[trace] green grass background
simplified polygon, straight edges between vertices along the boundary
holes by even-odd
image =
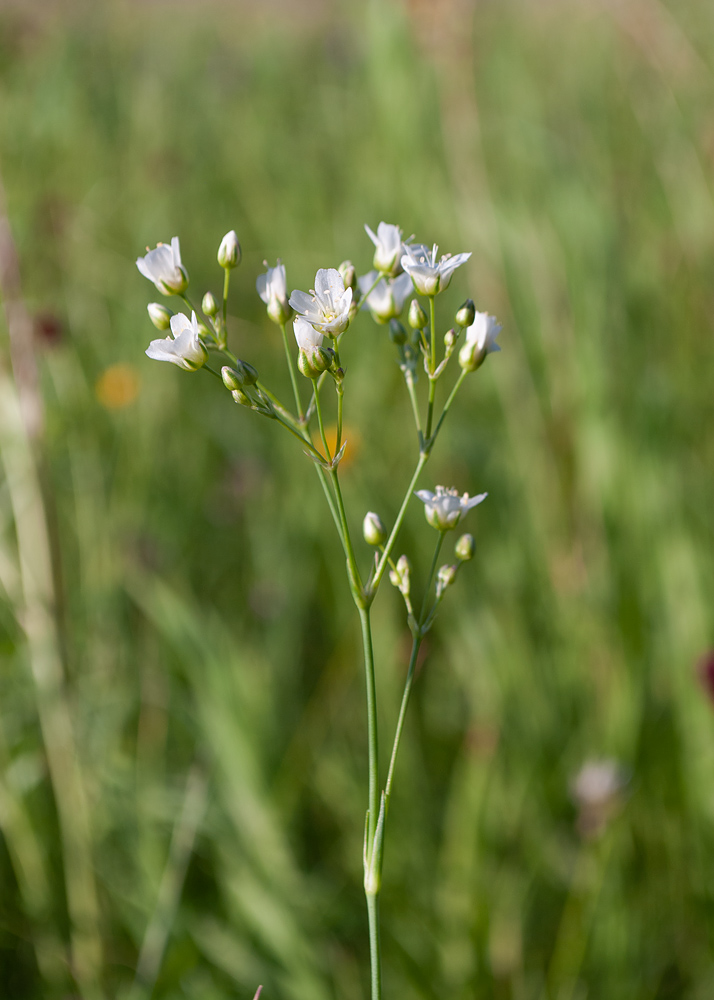
[[[149,922],[159,935],[155,998],[248,998],[264,982],[266,1000],[355,1000],[367,994],[366,919],[361,888],[361,840],[366,791],[365,714],[358,631],[338,544],[314,475],[297,444],[269,422],[233,405],[214,380],[150,362],[142,353],[153,333],[144,306],[155,294],[133,265],[142,248],[179,234],[194,296],[221,289],[214,253],[225,230],[237,229],[245,255],[232,287],[230,343],[287,398],[282,346],[253,289],[264,258],[286,262],[289,287],[310,288],[316,268],[350,258],[365,272],[372,256],[362,226],[384,219],[454,252],[474,251],[439,302],[443,324],[467,294],[503,322],[502,350],[466,383],[421,486],[443,482],[490,497],[470,518],[478,549],[438,619],[408,722],[390,816],[383,894],[385,997],[403,1000],[706,1000],[714,991],[714,713],[696,666],[714,643],[713,503],[714,423],[714,8],[704,0],[596,2],[356,3],[347,5],[84,4],[0,6],[0,163],[28,308],[61,318],[62,342],[38,347],[47,419],[43,449],[58,564],[65,698],[89,805],[85,849],[68,869],[21,611],[6,594],[0,605],[0,992],[5,1000],[150,996],[133,975]],[[385,331],[361,316],[345,338],[347,432],[357,444],[343,480],[355,529],[368,508],[392,519],[415,458],[407,399]],[[631,774],[626,804],[600,839],[581,841],[568,784],[586,758],[617,757]],[[386,586],[375,609],[383,744],[392,734],[408,648],[397,594]],[[96,379],[117,361],[133,366],[141,387],[132,405],[110,412],[97,401]],[[411,509],[400,544],[423,575],[432,541],[420,510]],[[98,975],[76,983],[65,958],[77,933],[102,953]],[[0,497],[2,559],[11,567],[18,557],[4,453]]]

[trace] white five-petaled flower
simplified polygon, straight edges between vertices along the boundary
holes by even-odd
[[[345,289],[343,278],[335,268],[318,269],[315,280],[315,288],[309,294],[296,289],[290,294],[289,305],[318,331],[332,337],[336,337],[345,331],[350,321],[350,309],[352,301],[352,288]]]
[[[415,495],[425,504],[425,514],[428,522],[439,531],[446,531],[454,528],[469,510],[479,504],[487,497],[487,492],[470,498],[467,492],[462,497],[454,487],[449,489],[437,485],[435,494],[427,490],[417,491]]]
[[[304,318],[297,316],[293,322],[293,328],[298,347],[302,350],[309,351],[311,348],[320,347],[323,341],[323,335]]]
[[[359,291],[364,295],[369,292],[363,304],[369,309],[377,322],[385,323],[401,314],[406,300],[413,288],[411,278],[406,274],[402,274],[393,279],[381,278],[375,286],[379,271],[374,270],[358,278]]]
[[[278,260],[276,267],[272,268],[264,261],[267,272],[258,276],[256,286],[259,296],[267,304],[267,312],[270,318],[279,325],[286,323],[292,314],[287,296],[286,273],[284,265]]]
[[[180,313],[173,315],[170,320],[171,332],[173,336],[152,341],[146,351],[147,356],[155,360],[170,362],[188,371],[195,371],[204,365],[208,358],[208,353],[200,338],[196,313],[192,312],[191,319]]]
[[[500,351],[500,347],[495,340],[502,328],[495,318],[486,313],[476,312],[473,323],[467,328],[465,342],[459,353],[459,365],[466,371],[472,371],[478,368],[483,362],[487,354]]]
[[[431,251],[424,245],[405,245],[401,263],[403,270],[411,276],[415,289],[421,294],[432,296],[447,288],[455,269],[470,259],[471,253],[461,253],[454,256],[447,254],[437,261],[438,247],[435,243]]]
[[[376,234],[365,223],[365,230],[373,243],[375,247],[373,262],[375,269],[383,274],[394,276],[400,272],[400,259],[402,255],[402,231],[398,226],[381,221]]]
[[[154,250],[147,250],[146,256],[137,258],[136,264],[141,274],[154,283],[157,289],[164,295],[180,294],[185,290],[188,284],[188,275],[182,264],[178,237],[173,237],[170,246],[160,242]]]

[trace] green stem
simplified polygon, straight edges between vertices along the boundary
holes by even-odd
[[[355,602],[360,610],[364,599],[364,591],[351,540],[337,469],[332,469],[331,476],[338,511],[341,524],[350,575],[351,588]]]
[[[330,452],[327,442],[319,394],[319,389],[317,383],[317,379],[313,379],[314,391],[314,397],[316,405],[316,410],[321,437],[328,461],[332,458]]]
[[[227,303],[230,280],[231,268],[224,268],[224,283],[222,309],[222,341],[225,342],[227,330]]]
[[[302,423],[304,416],[301,403],[297,381],[292,357],[290,351],[286,330],[286,326],[284,323],[280,325],[283,339],[287,363],[292,385],[298,416]]]
[[[364,654],[367,703],[368,731],[368,755],[369,777],[367,835],[368,861],[370,857],[379,813],[378,735],[377,726],[376,690],[370,616],[370,608],[359,608]]]
[[[344,390],[342,380],[335,382],[337,397],[337,431],[335,449],[335,454],[338,454],[342,443],[343,417],[343,400]],[[335,356],[337,367],[340,369],[341,365],[337,341],[335,343]]]
[[[312,456],[320,462],[323,463],[330,460],[324,457],[314,446],[309,439],[305,436],[280,414],[276,410],[275,419],[300,441],[309,451]]]
[[[424,622],[427,603],[436,568],[437,563],[445,535],[445,532],[439,530],[439,535],[434,552],[425,590],[419,620],[419,625],[422,626]]]
[[[396,729],[385,790],[385,795],[389,798],[391,792],[395,766],[413,682],[418,655],[423,636],[418,631],[413,638],[412,650]]]
[[[450,407],[461,385],[468,372],[462,369],[461,373],[450,394],[445,404],[432,436],[429,439],[429,433],[427,430],[427,447],[431,448],[435,441]]]
[[[414,416],[416,428],[418,432],[420,443],[423,439],[423,435],[420,416],[418,408],[418,403],[416,396],[414,381],[411,372],[405,379],[406,382]]]
[[[428,451],[421,451],[416,468],[408,487],[394,525],[383,551],[372,581],[367,598],[373,599],[388,564],[388,560],[400,529],[415,485],[421,472],[429,457]]]
[[[371,970],[371,1000],[381,1000],[382,993],[381,984],[381,956],[379,914],[379,899],[377,895],[366,895],[367,903],[369,926]]]
[[[430,296],[429,300],[430,304],[430,368],[432,374],[436,367],[436,341],[435,318],[435,300],[434,296]],[[428,441],[430,436],[432,424],[435,398],[436,384],[435,380],[430,378],[429,383],[429,390],[426,429],[425,433]]]

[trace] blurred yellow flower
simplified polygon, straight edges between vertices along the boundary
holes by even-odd
[[[350,466],[354,460],[360,449],[361,443],[361,436],[354,426],[343,424],[342,442],[347,441],[347,446],[343,457],[340,463],[340,469]],[[326,426],[325,432],[331,455],[335,453],[337,441],[337,428],[335,424]],[[314,438],[316,447],[321,450],[322,444],[319,433],[315,432]]]
[[[119,363],[110,366],[100,375],[95,384],[95,395],[102,406],[109,410],[120,410],[130,405],[137,397],[140,385],[139,375],[135,368],[129,364]]]

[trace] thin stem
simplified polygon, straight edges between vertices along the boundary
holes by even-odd
[[[369,926],[371,970],[371,1000],[381,1000],[382,991],[381,986],[381,952],[379,918],[379,899],[377,895],[366,895],[367,903]]]
[[[445,404],[432,436],[430,439],[427,431],[428,446],[430,449],[435,441],[450,407],[462,383],[468,372],[462,369],[461,373],[450,394]]]
[[[282,415],[276,411],[275,419],[300,441],[309,451],[311,455],[321,463],[328,461],[314,446],[309,439],[305,436],[290,423],[284,419]]]
[[[445,532],[439,530],[439,534],[431,564],[423,599],[419,620],[419,625],[422,626],[424,622],[427,603],[436,568],[437,563],[445,535]]]
[[[420,442],[422,441],[423,437],[421,422],[416,395],[414,380],[410,371],[405,377],[405,379],[411,403],[417,431],[418,431]]]
[[[317,379],[313,379],[314,391],[314,395],[319,428],[323,444],[328,461],[331,459],[331,456],[326,437],[321,405],[320,403],[319,390],[317,383]]]
[[[367,835],[368,855],[367,859],[369,863],[379,812],[379,782],[376,690],[370,616],[370,608],[359,608],[363,642],[367,703],[368,733],[368,756],[369,778]]]
[[[412,648],[409,665],[394,740],[385,790],[385,794],[388,798],[391,792],[395,766],[413,682],[417,660],[423,637],[419,631],[413,638]]]
[[[316,465],[316,471],[322,487],[342,545],[347,558],[348,551],[343,534],[342,527],[332,494],[330,493],[329,482],[327,474],[323,468]]]
[[[372,582],[368,596],[372,597],[376,594],[379,584],[388,564],[388,560],[400,529],[415,485],[421,472],[429,457],[428,451],[421,451],[416,468],[408,487],[394,525],[383,551]]]
[[[335,382],[337,397],[337,431],[335,449],[335,454],[339,453],[342,442],[343,418],[343,402],[344,388],[341,380]],[[339,352],[337,342],[335,342],[335,356],[337,367],[341,367]]]
[[[338,470],[332,468],[331,477],[341,524],[351,581],[353,597],[361,603],[364,597],[361,578],[357,564],[352,543],[339,481]]]
[[[430,296],[429,300],[430,306],[430,334],[431,338],[430,347],[430,370],[433,375],[436,365],[436,341],[435,318],[435,300],[434,296]],[[430,378],[426,427],[426,438],[429,439],[431,432],[435,399],[436,381]]]
[[[222,335],[221,339],[225,342],[227,330],[227,304],[231,270],[230,268],[224,268],[224,284],[223,291],[222,314]]]
[[[304,416],[301,403],[297,381],[292,357],[290,352],[285,323],[280,324],[284,345],[287,363],[292,385],[298,416],[302,423]]]
[[[429,298],[430,308],[430,362],[431,372],[433,373],[436,367],[436,339],[435,316],[435,296],[431,295]]]

